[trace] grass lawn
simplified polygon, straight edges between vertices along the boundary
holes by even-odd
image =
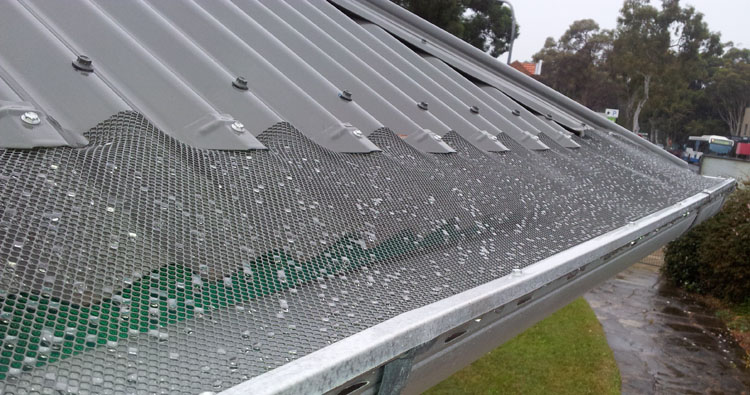
[[[601,326],[594,313],[585,300],[580,298],[481,358],[431,389],[426,393],[431,395],[446,394],[620,394],[620,376],[613,354],[607,343]]]

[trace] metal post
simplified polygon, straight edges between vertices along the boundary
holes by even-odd
[[[510,47],[509,45],[507,64],[510,65],[511,63],[512,53],[515,36],[516,20],[513,6],[509,1],[505,0],[497,0],[502,4],[507,4],[511,11],[512,23],[511,28],[511,32]]]

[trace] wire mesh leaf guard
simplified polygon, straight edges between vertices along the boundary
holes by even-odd
[[[365,154],[336,154],[313,144],[288,123],[279,123],[257,137],[269,150],[255,151],[218,151],[193,149],[166,136],[136,112],[121,112],[87,132],[89,146],[0,151],[0,340],[0,385],[3,393],[196,393],[223,390],[395,316],[500,277],[695,194],[713,183],[617,137],[594,131],[576,140],[581,149],[565,149],[542,136],[550,151],[528,151],[501,134],[507,153],[483,153],[453,132],[443,137],[456,154],[425,154],[413,149],[388,129],[379,129],[367,137],[384,151]]]

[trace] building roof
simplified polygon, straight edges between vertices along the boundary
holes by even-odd
[[[399,391],[404,380],[391,376],[390,360],[413,362],[408,391],[420,391],[451,372],[445,358],[464,363],[629,263],[637,254],[656,247],[716,212],[733,182],[698,177],[664,151],[387,1],[141,1],[0,1],[0,321],[5,352],[0,360],[0,386],[7,393],[33,388],[83,393],[202,393],[320,393],[365,384],[366,388]]]
[[[513,61],[510,66],[519,71],[529,76],[535,75],[536,73],[537,64],[532,62],[527,62]]]

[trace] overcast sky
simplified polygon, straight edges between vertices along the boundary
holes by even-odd
[[[610,29],[616,27],[616,20],[623,1],[619,0],[510,0],[513,4],[518,22],[521,27],[520,36],[514,43],[513,60],[531,60],[532,55],[542,48],[546,38],[551,36],[557,40],[574,20],[592,18],[603,28]],[[708,24],[710,30],[721,32],[722,41],[732,41],[739,47],[750,48],[750,0],[681,0],[682,5],[692,5],[705,15],[704,19]],[[659,5],[662,1],[652,0],[652,4]],[[507,60],[507,54],[503,54],[500,59]]]

